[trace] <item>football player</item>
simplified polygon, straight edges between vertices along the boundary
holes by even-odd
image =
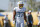
[[[24,6],[24,3],[21,1],[20,1],[16,4],[18,4],[18,7],[15,7],[13,10],[13,22],[15,18],[16,18],[16,27],[24,27],[24,18],[27,23],[26,17],[26,13],[25,15],[26,8],[22,6]],[[16,17],[15,17],[15,16],[16,16]]]

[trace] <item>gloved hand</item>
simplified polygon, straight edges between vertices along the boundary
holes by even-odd
[[[13,24],[15,24],[15,20],[13,20]]]

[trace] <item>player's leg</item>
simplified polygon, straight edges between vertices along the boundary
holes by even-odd
[[[21,22],[20,27],[24,27],[24,23],[22,23]]]
[[[16,23],[16,27],[19,27],[20,25],[17,21]]]
[[[20,24],[20,27],[24,27],[24,20],[22,20]]]
[[[32,27],[32,24],[30,22],[30,27]]]

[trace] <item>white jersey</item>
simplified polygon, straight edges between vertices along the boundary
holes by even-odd
[[[20,9],[19,7],[15,7],[14,9],[16,12],[16,20],[20,22],[20,21],[24,20],[24,12],[26,11],[26,7],[25,9],[24,7]]]

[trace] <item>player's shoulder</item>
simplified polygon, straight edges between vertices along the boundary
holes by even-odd
[[[15,10],[19,7],[16,7],[12,10]]]
[[[26,10],[25,6],[24,8],[23,6],[23,10]]]
[[[22,8],[27,9],[25,7]]]
[[[27,8],[23,7],[23,10],[26,11],[26,9]]]

